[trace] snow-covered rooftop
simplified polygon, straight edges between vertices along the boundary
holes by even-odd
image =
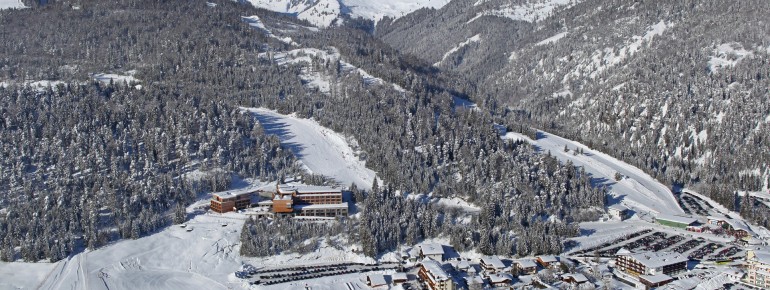
[[[754,259],[758,262],[765,264],[770,264],[770,252],[759,251],[755,251],[754,254],[755,254],[755,258]]]
[[[279,193],[288,194],[295,192],[298,194],[314,194],[329,193],[333,193],[337,194],[342,193],[340,189],[330,187],[322,186],[310,186],[288,185],[281,185],[277,188]]]
[[[688,261],[687,257],[678,253],[674,252],[645,252],[641,253],[636,253],[629,255],[633,258],[645,266],[651,268],[658,268],[664,266],[682,262],[686,262]]]
[[[550,256],[540,256],[538,257],[542,262],[547,263],[554,263],[558,262],[558,259],[554,256],[548,255]]]
[[[444,253],[443,246],[439,244],[424,244],[420,246],[423,255],[443,255]]]
[[[690,217],[686,217],[673,215],[663,214],[657,214],[659,215],[655,218],[658,220],[664,220],[679,223],[686,224],[688,225],[697,222],[697,219]]]
[[[516,261],[516,262],[520,267],[524,268],[528,268],[537,267],[536,263],[530,259],[521,259]]]
[[[492,274],[494,275],[490,275],[489,278],[491,283],[502,283],[508,281],[512,281],[512,276],[511,276],[507,274]]]
[[[371,286],[374,287],[380,286],[387,285],[387,282],[383,274],[372,274],[367,277],[368,280]]]
[[[501,269],[506,268],[504,264],[498,257],[494,256],[485,256],[480,259],[482,263],[487,264],[485,265],[490,265],[496,269]]]
[[[632,254],[629,250],[625,248],[621,248],[616,254],[618,256],[624,256]]]
[[[430,258],[426,258],[421,262],[423,266],[430,274],[430,278],[436,282],[444,281],[449,279],[450,277],[442,267],[440,263]]]
[[[400,273],[395,273],[391,275],[392,280],[395,281],[399,281],[408,280],[408,278],[407,273],[406,273],[398,272]]]
[[[325,204],[303,205],[295,205],[294,208],[298,210],[322,209],[347,209],[348,207],[347,201],[339,204]]]
[[[582,274],[579,273],[575,274],[566,274],[562,276],[563,279],[567,279],[569,278],[573,280],[577,283],[581,283],[586,282],[589,280]]]
[[[222,192],[215,193],[212,195],[218,196],[221,198],[225,199],[239,196],[244,195],[256,193],[258,189],[254,187],[248,187],[246,188],[245,188],[233,190]]]
[[[665,282],[673,279],[673,278],[667,275],[663,274],[657,274],[655,275],[639,275],[640,279],[642,279],[654,284],[659,283]]]
[[[470,267],[470,265],[468,261],[460,261],[457,265],[457,269],[462,270],[469,269]]]

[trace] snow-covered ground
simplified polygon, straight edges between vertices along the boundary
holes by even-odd
[[[6,9],[17,8],[27,8],[27,6],[20,0],[0,0],[0,10]],[[1,287],[3,285],[1,284],[0,284]]]
[[[283,145],[293,151],[310,172],[324,175],[332,178],[344,186],[354,183],[360,188],[371,188],[376,173],[365,166],[365,162],[359,159],[355,150],[350,146],[349,139],[329,129],[322,126],[313,120],[299,118],[294,115],[283,115],[271,110],[260,108],[242,108],[254,115],[265,129],[267,134],[275,134],[280,138]]]
[[[201,214],[188,222],[188,227],[194,229],[190,232],[178,226],[171,226],[155,234],[135,240],[123,240],[96,250],[83,252],[54,264],[53,268],[43,266],[31,268],[32,273],[15,275],[9,279],[1,279],[0,288],[6,283],[13,285],[23,283],[44,289],[229,289],[231,285],[228,277],[241,267],[241,259],[239,253],[240,230],[243,223],[242,217],[236,214],[220,215]],[[27,264],[11,263],[11,270],[24,270]],[[5,271],[4,266],[0,272]]]
[[[35,289],[39,288],[41,281],[58,265],[55,263],[26,263],[18,262],[10,263],[0,262],[0,289]]]
[[[435,63],[434,66],[440,66],[447,58],[461,49],[471,44],[472,43],[477,43],[481,41],[481,39],[480,34],[478,34],[474,36],[469,38],[465,41],[459,44],[445,53],[440,61]]]
[[[312,24],[319,27],[327,27],[331,25],[343,15],[348,15],[354,18],[361,18],[378,21],[385,17],[399,18],[419,9],[426,7],[438,9],[449,3],[449,0],[389,0],[387,1],[377,0],[262,0],[246,0],[256,7],[262,8],[276,12],[296,15],[300,19],[307,20]]]
[[[523,140],[530,143],[543,153],[548,152],[563,162],[570,160],[577,166],[582,166],[594,179],[596,184],[604,184],[608,186],[611,192],[611,203],[621,203],[631,208],[641,215],[651,215],[655,216],[659,213],[674,215],[685,213],[679,206],[670,189],[639,169],[601,152],[595,151],[580,143],[548,133],[540,131],[537,141],[520,134],[514,133],[508,133],[502,138]],[[614,179],[616,171],[624,176],[619,182]],[[581,147],[585,153],[575,155],[573,151]],[[566,145],[570,152],[563,152]]]
[[[569,33],[566,31],[564,32],[562,32],[550,37],[543,40],[535,44],[536,46],[548,44],[556,42],[566,36]]]
[[[137,72],[134,70],[129,71],[125,74],[103,73],[94,74],[93,79],[104,83],[108,83],[111,81],[115,83],[120,83],[125,82],[127,83],[138,82],[140,81],[133,76]]]
[[[740,43],[733,42],[719,45],[714,50],[714,54],[708,62],[710,71],[713,72],[717,72],[720,68],[733,67],[744,58],[753,54],[754,53],[745,49]]]
[[[529,3],[518,5],[510,5],[499,7],[498,9],[485,11],[468,21],[470,23],[483,16],[496,16],[509,18],[515,20],[530,22],[535,22],[546,18],[553,14],[556,9],[561,8],[568,8],[577,4],[583,0],[546,0],[544,1],[529,1]],[[479,0],[473,5],[476,6],[483,4],[487,0]]]
[[[291,37],[280,37],[272,33],[270,29],[266,27],[259,17],[255,15],[247,17],[242,17],[242,20],[248,23],[252,27],[261,31],[266,35],[273,38],[290,45],[298,46],[298,44],[293,41]]]

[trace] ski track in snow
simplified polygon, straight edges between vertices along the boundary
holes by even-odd
[[[263,108],[242,108],[254,115],[265,129],[265,133],[278,135],[283,145],[291,150],[302,162],[310,172],[324,175],[333,178],[343,186],[348,186],[353,182],[360,188],[371,188],[375,176],[375,172],[367,168],[364,162],[359,159],[344,137],[333,131],[320,125],[314,120],[304,119],[289,115],[285,115]]]
[[[639,169],[603,153],[593,150],[582,144],[546,132],[538,131],[538,137],[536,141],[516,133],[509,133],[502,138],[511,139],[520,139],[531,143],[535,148],[543,153],[549,152],[558,159],[563,162],[570,160],[577,166],[583,167],[587,173],[591,174],[595,185],[607,185],[611,192],[610,204],[619,203],[624,204],[642,214],[655,215],[659,213],[674,215],[685,213],[679,206],[670,189]],[[584,149],[584,155],[573,155],[573,151],[578,147]],[[615,181],[614,176],[616,172],[622,173],[625,177],[619,181]],[[565,144],[570,152],[564,152]]]

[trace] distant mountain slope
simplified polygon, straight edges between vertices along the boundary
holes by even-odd
[[[299,19],[306,20],[318,27],[328,27],[342,17],[347,16],[369,20],[378,21],[384,17],[398,18],[421,8],[440,8],[449,2],[449,0],[392,0],[388,1],[370,0],[248,0],[246,1],[257,7],[281,13],[295,14]]]
[[[734,196],[734,190],[767,190],[770,183],[770,149],[770,106],[767,101],[770,97],[770,25],[765,19],[770,13],[770,3],[766,1],[628,1],[606,0],[584,1],[502,1],[456,0],[439,10],[418,12],[394,21],[382,21],[376,35],[399,50],[416,55],[443,69],[463,74],[477,89],[474,98],[514,124],[520,121],[575,139],[641,168],[666,184],[693,186],[733,210],[740,210],[741,199]],[[744,214],[757,217],[756,221],[767,225],[768,220],[759,213],[770,209],[759,205],[744,208]],[[522,7],[530,7],[529,13],[518,13]],[[480,41],[468,43],[468,39],[477,35]]]

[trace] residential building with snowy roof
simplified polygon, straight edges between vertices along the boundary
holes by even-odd
[[[424,259],[425,258],[430,258],[437,261],[443,261],[445,253],[441,244],[424,244],[419,246],[420,250],[420,258]]]
[[[421,261],[420,268],[417,275],[426,283],[429,289],[434,290],[455,290],[456,288],[451,276],[445,271],[440,263],[430,258],[427,258]]]
[[[484,270],[485,272],[490,273],[497,273],[503,271],[505,267],[504,263],[496,256],[486,256],[481,258],[480,259],[480,265]]]
[[[520,259],[515,261],[514,260],[513,269],[512,267],[513,274],[518,275],[532,275],[537,273],[537,265],[533,260],[529,259]]]
[[[335,217],[348,215],[348,203],[343,201],[341,190],[336,188],[321,186],[312,186],[286,185],[278,184],[272,198],[272,208],[274,213],[279,214],[291,214],[296,216],[317,217]]]
[[[251,205],[251,197],[257,190],[254,188],[243,189],[216,193],[212,194],[212,198],[210,201],[210,210],[220,213],[223,213],[240,210],[247,208]]]
[[[632,276],[637,278],[641,275],[653,276],[658,274],[675,275],[686,271],[688,258],[684,255],[674,252],[646,252],[634,253],[624,249],[620,249],[616,255],[616,267]]]
[[[747,284],[753,285],[762,288],[770,288],[770,253],[757,251],[748,251],[746,258],[747,263],[746,268],[746,275],[744,279]]]

